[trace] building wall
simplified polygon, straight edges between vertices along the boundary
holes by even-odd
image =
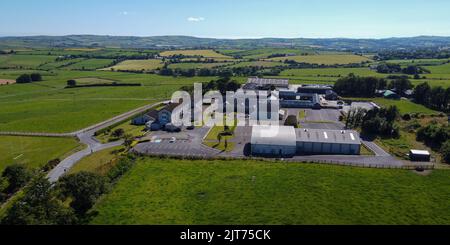
[[[257,156],[280,157],[292,157],[296,155],[296,146],[287,146],[275,145],[271,145],[253,144],[255,145],[251,145],[251,151],[252,155]]]
[[[345,155],[359,155],[361,147],[360,145],[352,144],[325,143],[319,142],[297,142],[297,154],[321,154],[328,155],[326,154]]]

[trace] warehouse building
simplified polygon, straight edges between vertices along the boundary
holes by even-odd
[[[312,94],[298,93],[294,91],[290,90],[280,90],[279,92],[280,102],[280,106],[284,108],[306,108],[321,109],[320,99],[318,94]]]
[[[349,131],[313,129],[296,129],[297,154],[308,154],[331,155],[359,155],[361,148],[361,141],[359,135],[356,131]]]
[[[292,157],[296,155],[296,133],[294,127],[282,126],[252,126],[251,147],[251,154],[255,156],[278,157]]]
[[[255,78],[248,78],[247,82],[243,87],[244,90],[249,90],[266,89],[270,89],[271,87],[280,88],[289,88],[289,80],[287,79],[275,79]]]
[[[361,141],[359,135],[356,131],[325,130],[319,129],[298,129],[288,126],[253,126],[251,142],[251,153],[255,156],[282,157],[286,158],[298,155],[316,154],[317,155],[359,155],[361,148]]]

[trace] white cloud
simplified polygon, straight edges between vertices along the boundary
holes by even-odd
[[[129,14],[129,12],[127,11],[123,11],[118,14],[122,15],[126,15],[125,16]]]
[[[205,18],[203,17],[188,17],[187,21],[188,20],[190,22],[200,22],[205,20]]]

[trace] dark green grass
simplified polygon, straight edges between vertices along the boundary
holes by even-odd
[[[139,161],[137,165],[119,181],[110,194],[106,195],[94,208],[100,213],[91,223],[98,224],[450,224],[450,170],[437,170],[427,176],[422,176],[410,171],[369,169],[322,165],[272,163],[252,161],[206,161],[164,160],[147,158]]]

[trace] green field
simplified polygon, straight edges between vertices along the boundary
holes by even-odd
[[[107,67],[107,66],[111,65],[114,60],[110,59],[87,59],[82,61],[71,65],[66,67],[66,69],[77,70],[94,70]]]
[[[313,54],[317,53],[312,50],[308,49],[295,49],[273,48],[265,48],[263,49],[239,50],[219,50],[220,53],[231,56],[241,56],[245,58],[246,59],[262,59],[267,58],[271,55],[278,54],[291,54],[295,55],[308,54]]]
[[[111,70],[113,69],[117,71],[132,71],[151,70],[155,70],[155,69],[163,67],[163,64],[161,60],[149,59],[151,60],[127,60],[120,63],[114,66],[103,69],[106,70]]]
[[[170,64],[168,67],[172,69],[195,69],[208,68],[212,68],[229,65],[233,63],[224,62],[221,62],[219,63],[178,63]]]
[[[337,65],[359,63],[366,62],[371,60],[366,57],[362,56],[347,54],[326,54],[322,55],[305,55],[297,56],[279,57],[270,59],[268,60],[277,61],[293,60],[300,63],[320,64],[329,65]]]
[[[266,162],[230,160],[226,161],[209,161],[165,160],[147,158],[139,161],[137,165],[118,182],[113,191],[100,200],[94,209],[100,213],[94,219],[92,224],[246,224],[450,224],[450,204],[447,198],[450,194],[450,170],[437,170],[426,176],[419,175],[410,171],[370,169],[321,165],[272,163]]]
[[[393,106],[393,105],[397,106],[401,114],[412,113],[419,113],[431,115],[434,114],[438,114],[438,112],[425,107],[425,106],[411,102],[412,101],[401,99],[403,100],[395,100],[380,98],[374,98],[372,101],[383,107]]]
[[[114,116],[147,104],[152,104],[171,97],[172,93],[184,85],[191,85],[195,82],[204,82],[211,81],[211,77],[178,78],[144,74],[135,74],[115,72],[63,71],[58,72],[45,77],[43,82],[28,84],[17,84],[0,87],[0,106],[4,110],[0,110],[0,131],[62,132],[71,132],[94,124],[110,118]],[[85,88],[65,89],[67,79],[96,78],[116,81],[123,83],[140,83],[144,86],[136,87],[107,87]]]
[[[384,77],[387,75],[378,73],[368,68],[318,68],[316,69],[291,69],[281,72],[280,76],[306,77],[316,78],[321,77],[330,77],[330,79],[334,80],[340,77],[344,77],[352,73],[359,76],[369,76]]]
[[[160,56],[167,57],[175,55],[194,56],[198,56],[206,58],[231,58],[227,56],[216,52],[213,50],[175,50],[171,51],[165,51],[159,54],[162,55]]]
[[[38,67],[43,64],[53,62],[55,61],[57,57],[56,56],[40,55],[0,55],[0,68],[17,68],[30,69],[34,69]]]
[[[62,157],[76,149],[80,149],[80,144],[73,138],[58,138],[36,137],[1,136],[0,137],[0,173],[7,166],[14,163],[26,164],[28,166],[33,168],[42,166],[50,160]]]
[[[106,175],[108,171],[111,167],[115,165],[117,157],[118,156],[114,153],[124,148],[121,146],[97,152],[84,158],[75,165],[69,172],[69,174],[73,174],[77,173],[81,171],[85,171],[95,173],[101,175]]]
[[[252,61],[250,62],[241,62],[234,65],[230,66],[231,68],[236,67],[264,67],[268,68],[280,66],[288,66],[287,64],[280,62],[262,61]]]

